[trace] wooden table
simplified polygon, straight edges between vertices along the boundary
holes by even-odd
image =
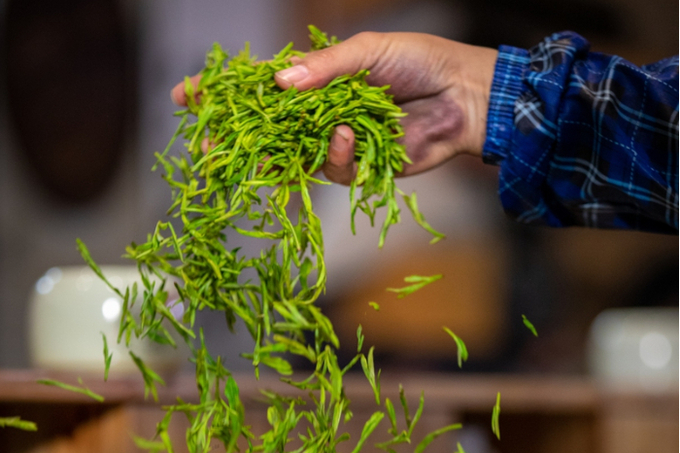
[[[468,453],[503,452],[535,452],[632,453],[653,451],[659,453],[678,451],[678,393],[651,394],[605,391],[586,378],[545,376],[447,374],[417,374],[396,376],[392,373],[381,380],[383,396],[398,402],[398,385],[403,383],[412,412],[416,407],[421,389],[425,391],[425,411],[414,436],[416,440],[433,430],[450,423],[461,422],[465,428],[436,440],[426,451],[434,453],[455,451],[455,442],[461,440]],[[123,453],[139,451],[134,444],[133,435],[151,438],[162,413],[157,404],[144,398],[143,383],[136,377],[117,377],[103,383],[100,377],[82,377],[89,388],[105,397],[105,403],[99,403],[86,396],[34,383],[38,378],[52,378],[75,384],[78,376],[50,373],[37,370],[0,370],[0,417],[18,415],[38,423],[39,432],[24,432],[12,429],[0,429],[0,453]],[[264,388],[291,394],[291,387],[278,381],[275,376],[264,376],[257,382],[251,374],[235,375],[253,432],[260,433],[267,429],[266,406],[258,401],[259,389]],[[377,409],[370,386],[362,375],[347,375],[345,385],[355,416],[346,426],[353,440],[343,444],[339,451],[351,451],[365,420]],[[193,376],[179,376],[158,391],[160,404],[170,403],[178,396],[187,401],[197,400]],[[493,438],[490,428],[491,411],[498,391],[502,394],[500,423],[502,442]],[[177,417],[171,425],[178,452],[186,451],[183,445],[185,422]],[[387,423],[383,422],[374,435],[376,441],[385,440]],[[407,446],[397,452],[413,451],[413,446]]]

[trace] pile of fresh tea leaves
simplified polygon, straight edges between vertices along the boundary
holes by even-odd
[[[167,213],[175,219],[159,223],[145,243],[129,245],[126,255],[137,263],[143,285],[115,290],[124,301],[118,339],[128,344],[133,336],[172,345],[179,336],[191,347],[199,399],[193,403],[182,402],[166,407],[167,413],[157,429],[157,438],[151,441],[139,440],[138,445],[155,451],[172,450],[167,429],[172,416],[184,416],[191,422],[185,438],[190,452],[209,452],[212,440],[222,441],[228,453],[247,444],[247,451],[282,452],[335,452],[339,442],[352,442],[357,453],[386,415],[392,440],[376,445],[389,452],[397,444],[409,442],[423,409],[423,398],[414,414],[410,414],[402,388],[401,397],[406,430],[397,429],[397,412],[391,400],[381,397],[380,372],[375,370],[372,347],[365,352],[359,325],[357,355],[343,368],[337,361],[338,339],[329,320],[315,303],[326,287],[322,226],[314,211],[310,192],[315,184],[326,184],[313,176],[326,160],[330,138],[337,124],[350,125],[356,136],[357,179],[351,184],[351,222],[358,208],[373,220],[378,208],[387,209],[378,245],[382,247],[389,227],[401,220],[397,197],[403,197],[415,220],[434,235],[433,242],[443,237],[426,223],[413,196],[404,194],[395,186],[394,177],[408,160],[404,147],[395,140],[404,134],[398,120],[403,114],[383,88],[366,84],[367,71],[339,77],[325,87],[301,92],[293,88],[283,91],[274,82],[274,73],[291,65],[289,58],[304,55],[288,46],[268,61],[255,61],[247,48],[231,60],[217,43],[209,53],[197,88],[186,82],[187,109],[178,113],[182,121],[166,150],[156,156],[172,192],[172,203]],[[262,391],[269,404],[267,415],[271,430],[255,436],[247,425],[237,383],[219,356],[212,356],[205,346],[202,331],[194,329],[196,313],[207,309],[224,316],[229,329],[240,319],[255,340],[255,349],[242,355],[252,361],[256,377],[261,366],[273,369],[301,396],[297,398]],[[343,376],[358,363],[374,392],[377,410],[365,423],[359,439],[350,439],[342,425],[353,417],[343,386]],[[269,244],[256,256],[247,257],[237,248],[230,248],[228,239],[235,234],[258,238]],[[154,395],[162,379],[133,354],[148,390]],[[290,355],[309,361],[314,371],[294,381]],[[180,320],[173,316],[167,295],[173,285],[186,309]],[[337,43],[311,26],[312,50]],[[411,276],[402,296],[440,278]],[[461,426],[455,423],[427,435],[414,449],[419,453],[438,435]],[[175,157],[168,152],[178,136],[185,138],[187,152]],[[99,276],[105,279],[81,241],[77,242],[82,255]],[[294,214],[288,201],[299,196],[299,209]],[[206,154],[200,148],[206,137],[212,145]]]

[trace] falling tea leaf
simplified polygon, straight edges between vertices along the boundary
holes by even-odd
[[[538,337],[538,334],[534,326],[527,318],[524,314],[522,314],[523,322],[526,327],[532,332],[534,336]]]
[[[492,424],[492,431],[500,441],[500,435],[499,418],[501,410],[500,405],[500,401],[501,395],[498,391],[496,402],[493,408],[491,426]]]
[[[444,276],[441,274],[430,276],[422,276],[414,275],[403,278],[406,283],[412,283],[414,284],[401,288],[387,288],[387,292],[388,291],[394,292],[398,294],[397,298],[402,298],[422,288],[427,285],[432,283],[442,278],[443,277]]]
[[[0,428],[10,427],[26,431],[37,431],[37,424],[31,421],[23,420],[18,416],[13,417],[0,417]]]
[[[449,329],[447,327],[443,327],[443,329],[455,342],[457,346],[457,359],[459,368],[462,368],[462,362],[467,361],[468,357],[468,352],[465,344],[462,339],[461,339],[456,335]]]
[[[50,379],[41,379],[36,381],[38,384],[50,386],[54,386],[65,390],[82,394],[87,396],[99,402],[104,402],[104,397],[92,391],[83,385],[82,379],[78,377],[78,381],[81,387],[75,386],[58,381]]]
[[[103,353],[105,362],[104,381],[108,380],[109,371],[111,364],[112,358],[112,354],[109,350],[107,339],[104,333],[100,332],[102,336],[103,340]]]

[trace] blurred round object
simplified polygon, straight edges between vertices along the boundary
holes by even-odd
[[[679,337],[678,330],[678,308],[631,308],[606,310],[599,314],[591,326],[588,351],[590,370],[593,376],[604,384],[619,387],[630,387],[652,392],[677,388],[679,375],[678,348]]]
[[[121,344],[117,344],[120,320],[123,310],[123,300],[112,290],[87,266],[77,267],[55,267],[50,269],[36,282],[30,303],[29,316],[29,337],[32,367],[62,371],[103,372],[105,368],[102,333],[106,336],[109,349],[112,354],[110,375],[136,373],[137,368],[130,356],[123,336]],[[166,325],[179,347],[158,343],[147,338],[138,340],[132,337],[129,349],[155,371],[169,376],[178,371],[188,356],[188,349],[181,338],[175,334],[171,326]],[[144,288],[136,266],[101,266],[102,271],[112,285],[125,294],[125,288],[137,283],[139,293],[132,311],[137,314]],[[180,318],[184,310],[174,287],[166,283],[169,293],[168,304],[174,316]]]
[[[113,181],[126,153],[129,126],[134,122],[135,95],[134,50],[128,19],[122,2],[115,0],[64,0],[56,2],[48,0],[16,0],[3,3],[4,22],[0,28],[5,60],[2,69],[7,90],[3,92],[13,136],[17,143],[17,157],[23,161],[33,177],[33,184],[43,189],[55,200],[72,203],[88,202],[103,194]]]

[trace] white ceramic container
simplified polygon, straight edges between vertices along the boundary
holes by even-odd
[[[679,353],[678,346],[679,339],[678,328],[679,312],[677,308],[627,308],[606,310],[599,314],[591,326],[588,350],[590,370],[592,375],[609,388],[618,389],[624,388],[637,389],[650,392],[659,392],[678,388],[679,366],[678,357]]]
[[[87,266],[77,267],[57,267],[49,269],[36,283],[30,300],[29,321],[29,341],[32,366],[52,370],[91,373],[104,372],[103,342],[102,333],[106,335],[109,349],[113,354],[110,371],[111,376],[138,372],[123,342],[116,344],[123,301]],[[145,339],[131,341],[130,349],[154,370],[167,376],[174,374],[187,361],[188,349],[177,336],[178,349]],[[112,284],[124,293],[126,287],[137,281],[140,294],[143,288],[136,266],[102,266],[103,273]],[[171,309],[178,319],[184,308],[179,303]],[[169,300],[177,299],[176,292],[170,294]]]

